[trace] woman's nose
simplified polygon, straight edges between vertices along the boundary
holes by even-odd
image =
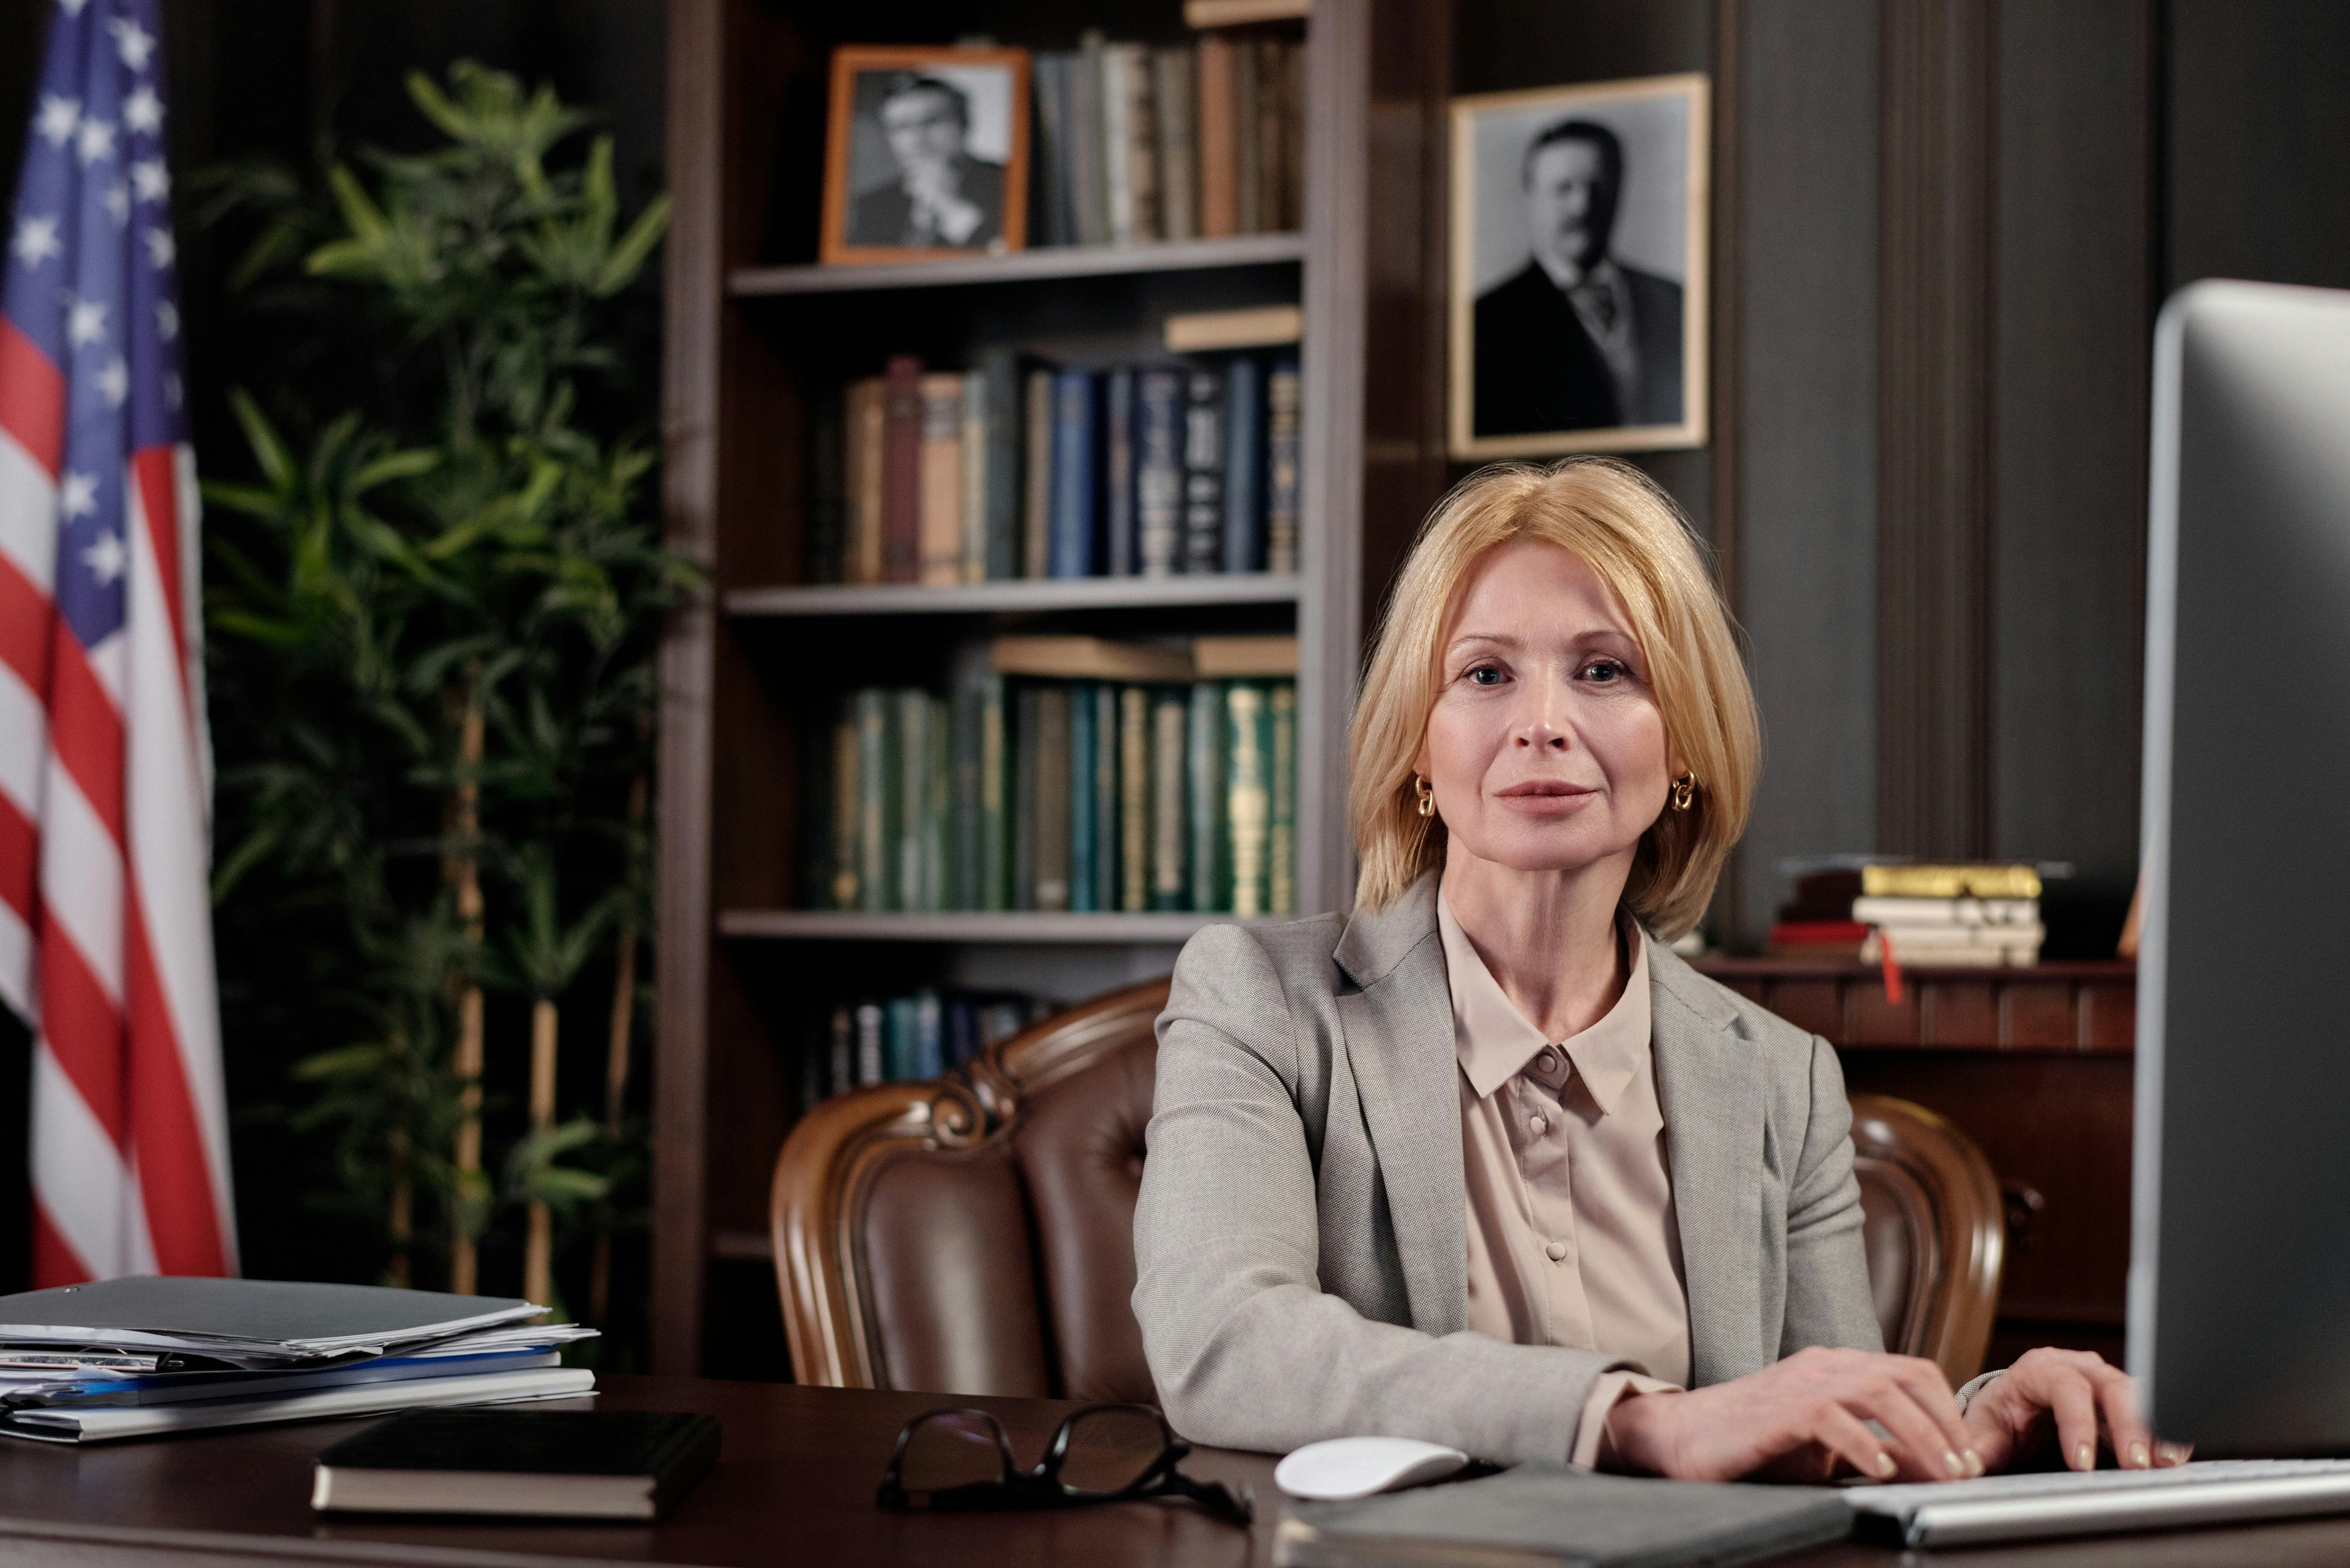
[[[1565,692],[1554,680],[1529,680],[1524,687],[1523,707],[1513,728],[1513,742],[1527,749],[1565,751],[1571,747],[1572,731],[1565,711]]]

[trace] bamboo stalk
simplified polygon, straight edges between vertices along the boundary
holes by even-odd
[[[621,1127],[629,1076],[636,983],[638,932],[633,921],[624,926],[619,938],[608,1042],[605,1122],[607,1136],[618,1138]],[[608,1319],[613,1240],[608,1228],[598,1231],[591,1258],[588,1321],[601,1326]],[[648,805],[648,779],[641,773],[632,780],[628,809],[632,830],[644,820]]]
[[[478,942],[484,935],[484,914],[478,860],[472,846],[479,832],[479,788],[476,774],[484,754],[485,727],[477,688],[469,680],[464,701],[460,741],[461,777],[456,788],[455,836],[465,846],[455,861],[457,908],[472,940]],[[453,1070],[464,1086],[462,1095],[463,1116],[455,1137],[456,1194],[461,1199],[470,1176],[482,1170],[481,1078],[484,1067],[484,999],[479,983],[466,985],[459,1003],[459,1037]],[[449,1290],[459,1295],[477,1293],[477,1253],[459,1201],[452,1211]]]
[[[392,1249],[389,1272],[392,1285],[406,1288],[412,1283],[411,1248],[412,1238],[412,1187],[409,1133],[405,1127],[394,1127],[390,1134],[390,1152],[392,1173],[389,1223]]]
[[[534,1005],[529,1112],[533,1137],[546,1136],[554,1127],[559,1012],[554,1000],[542,998]],[[531,1302],[546,1304],[552,1300],[552,1231],[550,1208],[541,1199],[528,1204],[525,1267],[524,1294]]]

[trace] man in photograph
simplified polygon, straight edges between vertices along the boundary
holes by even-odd
[[[1609,248],[1626,171],[1622,141],[1613,130],[1593,121],[1568,118],[1538,132],[1523,153],[1519,177],[1533,255],[1523,268],[1479,296],[1474,310],[1474,433],[1480,437],[1634,425],[1682,423],[1683,289],[1679,283],[1622,265]]]
[[[855,196],[848,243],[864,246],[920,248],[985,248],[1003,235],[1004,167],[973,157],[968,150],[971,109],[968,95],[950,82],[914,71],[891,75],[877,108],[879,125],[898,173],[897,180]]]

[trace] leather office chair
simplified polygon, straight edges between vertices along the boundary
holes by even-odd
[[[1130,1231],[1141,1175],[1157,1049],[1152,1026],[1169,994],[1164,979],[1113,992],[1032,1027],[941,1080],[878,1085],[836,1096],[813,1109],[791,1134],[775,1168],[770,1219],[787,1337],[798,1378],[824,1386],[1155,1403],[1155,1393],[1128,1300],[1135,1280]],[[1980,1369],[1997,1293],[2003,1236],[2002,1203],[1988,1163],[1961,1131],[1932,1113],[1898,1099],[1855,1096],[1855,1134],[1874,1297],[1888,1347],[1936,1358],[1955,1385]]]

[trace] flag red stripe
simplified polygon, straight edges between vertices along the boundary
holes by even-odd
[[[145,524],[157,563],[159,582],[169,617],[174,664],[181,673],[182,702],[187,699],[185,657],[186,643],[177,493],[177,448],[171,446],[151,446],[136,451],[131,457],[131,473],[143,510]]]
[[[37,832],[12,800],[0,794],[0,899],[29,928],[33,922],[33,909],[37,863]]]
[[[36,699],[46,696],[47,689],[47,649],[51,634],[53,607],[49,597],[32,583],[5,554],[0,554],[0,662],[14,671]]]
[[[125,1148],[128,1128],[122,1018],[77,945],[53,919],[41,930],[39,961],[42,1031],[61,1070],[119,1149]]]
[[[126,897],[126,983],[129,1031],[130,1131],[138,1157],[138,1175],[159,1272],[172,1275],[219,1275],[229,1272],[209,1166],[169,1007],[148,940],[148,927],[133,879]]]
[[[80,789],[119,847],[125,844],[125,737],[122,719],[68,624],[61,617],[56,621],[51,644],[54,658],[51,704],[51,749]]]
[[[82,1261],[51,1220],[36,1194],[33,1201],[33,1283],[36,1288],[45,1289],[87,1282],[94,1277],[94,1271]]]
[[[65,433],[66,387],[61,371],[36,344],[5,315],[0,315],[0,424],[54,480],[59,472]]]

